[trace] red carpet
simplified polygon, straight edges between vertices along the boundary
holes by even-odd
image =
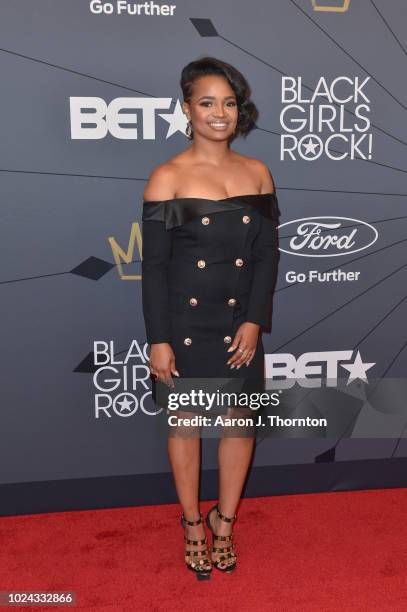
[[[85,610],[149,611],[180,610],[209,611],[270,610],[279,612],[300,611],[405,611],[407,603],[407,489],[388,489],[382,490],[284,496],[242,500],[235,529],[239,568],[233,574],[223,575],[215,570],[211,581],[199,582],[183,565],[183,545],[178,506],[172,505],[58,513],[0,518],[0,590],[76,591],[78,608]],[[24,610],[56,610],[49,607],[25,607]],[[202,512],[210,507],[210,502],[204,502]]]

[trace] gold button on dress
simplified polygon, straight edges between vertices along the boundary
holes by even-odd
[[[203,217],[201,221],[203,225],[207,225],[211,222],[210,221],[209,217]]]
[[[192,339],[188,337],[184,339],[184,344],[188,346],[192,344]]]
[[[190,305],[192,306],[196,306],[198,304],[198,300],[196,298],[192,297],[191,297],[189,301]]]
[[[197,266],[202,269],[206,266],[206,264],[205,260],[200,260],[197,262]]]
[[[242,267],[244,262],[243,261],[241,258],[237,258],[235,261],[235,265],[238,267]]]

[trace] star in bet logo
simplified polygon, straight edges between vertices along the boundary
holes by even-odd
[[[354,363],[348,364],[342,363],[341,366],[349,371],[350,375],[346,385],[349,385],[353,380],[360,379],[367,383],[366,371],[375,365],[375,363],[364,363],[361,358],[360,352],[358,350]]]

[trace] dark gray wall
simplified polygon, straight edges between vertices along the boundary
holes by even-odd
[[[177,2],[174,16],[91,15],[88,2],[80,0],[2,0],[0,11],[1,128],[1,284],[2,330],[0,483],[8,483],[169,471],[164,440],[159,433],[155,418],[139,409],[130,416],[95,417],[92,354],[94,341],[113,341],[116,358],[123,358],[133,339],[146,348],[141,306],[139,251],[135,248],[131,263],[116,265],[110,237],[126,252],[133,224],[140,223],[143,186],[152,169],[189,145],[181,130],[167,138],[169,124],[158,114],[171,113],[181,95],[178,83],[182,66],[205,53],[230,62],[248,77],[259,112],[258,129],[233,145],[237,151],[267,162],[276,181],[283,223],[307,217],[330,216],[355,219],[361,246],[367,242],[359,221],[367,222],[378,230],[377,242],[358,253],[322,258],[299,257],[282,252],[272,334],[264,338],[267,354],[351,351],[353,361],[359,349],[363,362],[376,363],[367,373],[370,384],[383,376],[392,380],[403,379],[406,371],[405,322],[406,253],[407,89],[405,76],[406,8],[404,1],[352,0],[346,12],[314,11],[311,0]],[[280,149],[281,79],[283,74],[302,78],[311,89],[323,75],[329,83],[338,76],[370,78],[364,90],[368,96],[372,158],[335,161],[323,154],[317,159],[280,160]],[[392,431],[386,433],[388,414],[369,439],[283,439],[269,438],[259,441],[254,465],[309,463],[334,445],[337,460],[407,456],[406,439],[399,441],[406,419],[399,415]],[[69,98],[97,97],[109,104],[117,98],[170,98],[170,104],[155,113],[155,139],[142,137],[147,124],[138,110],[138,138],[72,139]],[[360,425],[386,410],[369,401],[369,387],[360,379],[347,386],[348,371],[339,366],[338,374],[346,383],[334,396],[339,410],[350,402]],[[355,282],[300,283],[287,288],[286,273],[336,268],[361,272]],[[207,444],[203,467],[216,466],[215,446]],[[282,246],[289,243],[293,225],[281,228]],[[337,140],[332,148],[346,152],[347,144]],[[202,36],[208,29],[212,23],[219,36]],[[208,19],[211,23],[192,24],[191,18]],[[140,382],[135,393],[138,399],[145,393]],[[346,126],[355,118],[345,111]],[[145,410],[155,410],[149,398]],[[354,102],[344,106],[355,113]]]

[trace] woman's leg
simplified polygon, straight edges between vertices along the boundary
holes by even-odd
[[[219,440],[218,452],[219,474],[219,497],[218,506],[221,513],[228,517],[234,517],[238,505],[253,453],[255,438],[255,427],[251,425],[250,417],[253,417],[253,412],[248,412],[243,410],[229,409],[226,417],[238,417],[246,419],[247,424],[223,427],[223,437]],[[214,510],[209,517],[214,530],[217,535],[226,536],[231,534],[233,529],[233,523],[222,521]],[[224,567],[235,562],[235,558],[229,558],[220,565]],[[217,548],[230,545],[219,540],[215,540]],[[211,558],[215,561],[220,557],[222,553],[213,553]]]
[[[169,428],[168,443],[168,453],[177,493],[185,519],[189,521],[196,521],[200,518],[199,501],[200,448],[201,444],[199,427],[191,427],[173,426]],[[202,540],[206,537],[203,522],[194,526],[185,525],[185,533],[189,540]],[[206,549],[206,544],[185,544],[186,550],[193,551],[202,551]],[[191,418],[191,413],[177,411],[177,417]],[[210,563],[206,562],[203,567],[210,568]],[[195,558],[191,557],[190,561],[199,560],[200,557]]]
[[[200,456],[200,450],[201,442],[198,428],[192,428],[186,427],[174,426],[169,429],[168,444],[168,454],[174,478],[177,494],[185,516],[189,520],[196,520],[199,516],[199,502],[198,498],[199,484]],[[192,414],[177,412],[177,417],[183,417],[190,418]]]
[[[245,437],[241,438],[233,437],[225,437],[220,440],[218,450],[219,472],[219,507],[221,512],[228,517],[234,516],[241,496],[243,486],[245,481],[252,456],[255,437]],[[227,535],[227,533],[218,532],[222,535]],[[221,525],[227,525],[223,521]]]

